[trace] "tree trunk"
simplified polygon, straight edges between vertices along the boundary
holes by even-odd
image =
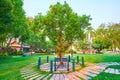
[[[61,58],[63,57],[63,48],[64,48],[62,36],[62,28],[59,32],[58,42],[59,40],[58,49],[58,57]],[[60,65],[63,65],[63,63],[64,62],[60,61]]]
[[[73,55],[72,44],[70,44],[70,53],[72,57]]]
[[[62,58],[62,52],[58,52],[58,57],[61,58]],[[63,63],[64,62],[60,61],[60,65],[63,65]]]

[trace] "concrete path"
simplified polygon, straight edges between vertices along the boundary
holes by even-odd
[[[42,80],[40,79],[45,80],[49,80],[47,79],[54,80],[89,80],[93,77],[97,76],[99,73],[103,72],[115,74],[120,74],[120,71],[119,70],[110,68],[106,69],[108,66],[113,65],[120,65],[120,63],[115,62],[112,62],[108,63],[101,63],[88,65],[88,66],[82,69],[77,71],[71,72],[67,74],[63,73],[63,74],[58,73],[60,74],[57,73],[53,74],[41,74],[35,70],[34,70],[33,66],[34,67],[36,63],[35,64],[31,64],[23,68],[22,68],[20,72],[21,72],[21,76],[26,80]]]
[[[21,76],[24,78],[22,79],[29,80],[39,80],[43,79],[44,80],[48,80],[48,78],[53,74],[41,74],[35,70],[34,69],[33,67],[37,64],[36,63],[32,63],[34,64],[31,64],[25,67],[20,70]]]
[[[54,74],[51,78],[50,80],[65,80],[66,74]]]
[[[114,74],[120,74],[120,70],[116,69],[109,68],[107,69],[103,72]]]

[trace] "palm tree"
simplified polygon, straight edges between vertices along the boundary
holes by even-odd
[[[91,52],[92,46],[91,47],[92,42],[92,38],[93,38],[95,34],[94,30],[90,25],[88,28],[87,26],[86,32],[86,36],[88,37],[86,37],[88,41],[89,44],[90,42],[90,53],[93,53]]]
[[[112,44],[111,47],[112,45],[112,49],[114,52],[116,48],[119,48],[120,50],[120,23],[118,24],[113,24],[108,26],[108,30],[109,32],[108,36],[110,39],[112,43]]]

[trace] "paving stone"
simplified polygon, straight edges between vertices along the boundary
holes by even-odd
[[[42,75],[35,80],[38,80],[42,79],[42,78],[46,75]]]
[[[75,80],[75,78],[70,74],[68,74],[65,79],[66,80],[66,78],[69,80]]]
[[[95,71],[100,73],[101,71],[102,73],[102,70],[95,68],[90,68],[90,67],[87,69]]]
[[[61,74],[55,74],[55,76],[54,80],[59,80],[59,75]]]
[[[50,80],[65,80],[66,74],[54,74],[51,78]]]
[[[60,74],[59,78],[60,76],[59,80],[64,80],[65,78],[64,74]]]
[[[107,69],[103,72],[114,74],[120,74],[120,71],[117,69],[116,69],[109,68]]]
[[[48,80],[48,76],[49,77],[53,74],[50,74],[46,76],[43,80]]]
[[[72,73],[71,73],[66,76],[69,80],[81,80],[81,79]]]
[[[120,71],[116,69],[115,70],[115,74],[120,74]]]
[[[65,78],[67,74],[63,74],[63,75]]]
[[[66,76],[64,80],[69,80],[68,76],[67,78]]]
[[[114,69],[110,69],[109,73],[115,73]]]
[[[90,70],[88,71],[97,75],[101,72],[98,71]]]
[[[81,72],[86,75],[93,77],[95,77],[97,74],[92,73],[89,71],[82,70]]]
[[[37,78],[43,75],[37,75],[35,76],[30,78],[29,80],[32,80]]]
[[[75,79],[73,80],[81,80],[81,79],[74,75],[71,76]]]
[[[83,79],[88,80],[90,79],[90,77],[79,72],[74,72],[73,74]]]
[[[56,75],[54,74],[51,78],[50,80],[55,80]]]
[[[25,74],[23,75],[21,76],[23,77],[25,77],[33,75],[35,74]]]
[[[25,73],[21,72],[22,75],[29,75],[37,73],[35,72],[30,72],[32,73],[24,72]]]
[[[35,76],[39,74],[37,73],[38,74],[30,75],[23,78],[25,79],[30,78]]]

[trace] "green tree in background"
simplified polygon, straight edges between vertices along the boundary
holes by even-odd
[[[108,38],[103,37],[98,35],[98,36],[93,39],[93,43],[92,46],[95,50],[96,48],[98,52],[99,52],[104,49],[108,49],[109,48],[111,44],[111,40]]]
[[[116,51],[116,48],[119,48],[120,50],[120,45],[119,47],[120,43],[120,24],[118,23],[112,24],[114,23],[110,23],[110,24],[105,25],[107,24],[101,24],[95,32],[95,39],[98,35],[99,36],[109,39],[111,43],[110,48],[111,46],[111,50]],[[108,42],[109,42],[109,41],[108,40]]]
[[[120,50],[120,23],[118,23],[114,24],[108,25],[108,37],[111,41],[112,42],[111,46],[113,51],[116,51],[116,48],[119,48]]]

